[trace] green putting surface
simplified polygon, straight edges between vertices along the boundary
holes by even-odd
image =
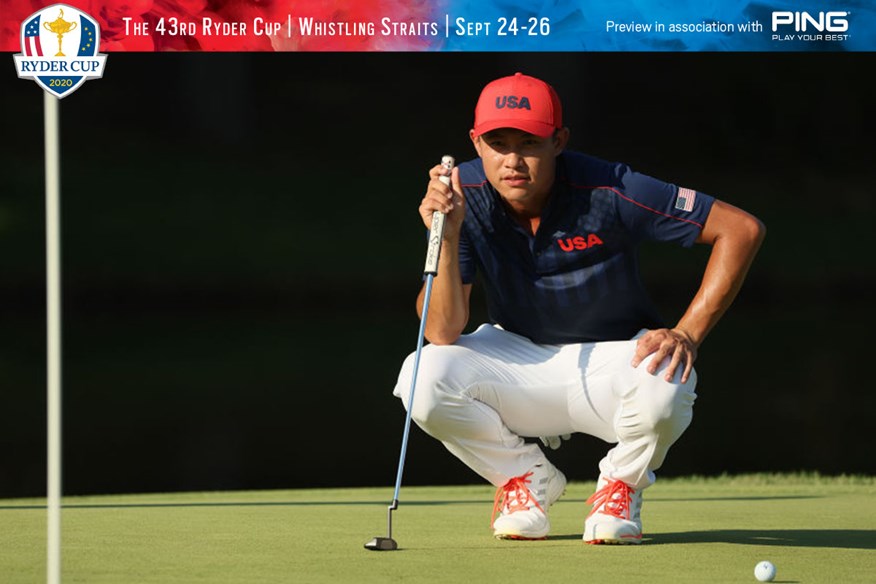
[[[876,478],[805,475],[755,475],[737,477],[664,479],[645,492],[643,514],[645,537],[641,546],[587,546],[581,542],[581,529],[594,483],[573,483],[551,511],[552,533],[547,541],[523,542],[493,540],[489,527],[493,490],[490,486],[403,487],[400,508],[393,513],[393,535],[401,549],[394,552],[368,552],[362,545],[375,536],[386,536],[386,510],[393,488],[159,494],[65,498],[62,516],[64,582],[131,584],[137,583],[408,582],[524,582],[685,583],[756,582],[752,573],[757,561],[768,559],[778,567],[777,583],[876,582]],[[46,515],[44,499],[0,500],[0,583],[31,583],[45,581]]]

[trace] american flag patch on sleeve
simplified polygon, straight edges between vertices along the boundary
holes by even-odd
[[[679,188],[675,206],[676,209],[689,212],[693,210],[694,204],[696,197],[696,191],[686,188]]]

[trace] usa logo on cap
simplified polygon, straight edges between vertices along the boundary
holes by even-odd
[[[13,56],[19,78],[31,78],[46,91],[60,99],[70,94],[77,89],[87,80],[102,77],[107,57],[103,54],[98,54],[100,39],[100,26],[89,14],[67,5],[55,4],[34,13],[21,23],[21,53]]]

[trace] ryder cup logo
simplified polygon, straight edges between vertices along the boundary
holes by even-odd
[[[21,53],[13,56],[19,78],[31,78],[52,95],[62,98],[76,90],[87,80],[102,77],[107,55],[97,53],[100,41],[100,31],[98,23],[86,13],[67,5],[55,4],[33,14],[21,24]]]

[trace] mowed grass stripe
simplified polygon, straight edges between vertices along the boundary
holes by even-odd
[[[753,569],[758,560],[769,559],[779,567],[776,582],[875,582],[876,574],[876,479],[869,477],[824,477],[810,474],[676,479],[662,480],[646,492],[643,514],[647,542],[637,547],[584,546],[580,531],[594,483],[571,483],[565,496],[551,509],[552,537],[544,542],[514,542],[493,540],[489,528],[493,489],[488,486],[438,487],[404,487],[400,509],[394,512],[393,535],[403,549],[396,552],[368,552],[361,546],[375,535],[385,535],[387,506],[392,488],[157,494],[65,498],[63,514],[63,574],[65,582],[112,583],[427,582],[483,582],[528,581],[557,582],[610,581],[659,583],[754,582]],[[0,500],[0,582],[29,583],[45,581],[45,500],[36,499]]]

